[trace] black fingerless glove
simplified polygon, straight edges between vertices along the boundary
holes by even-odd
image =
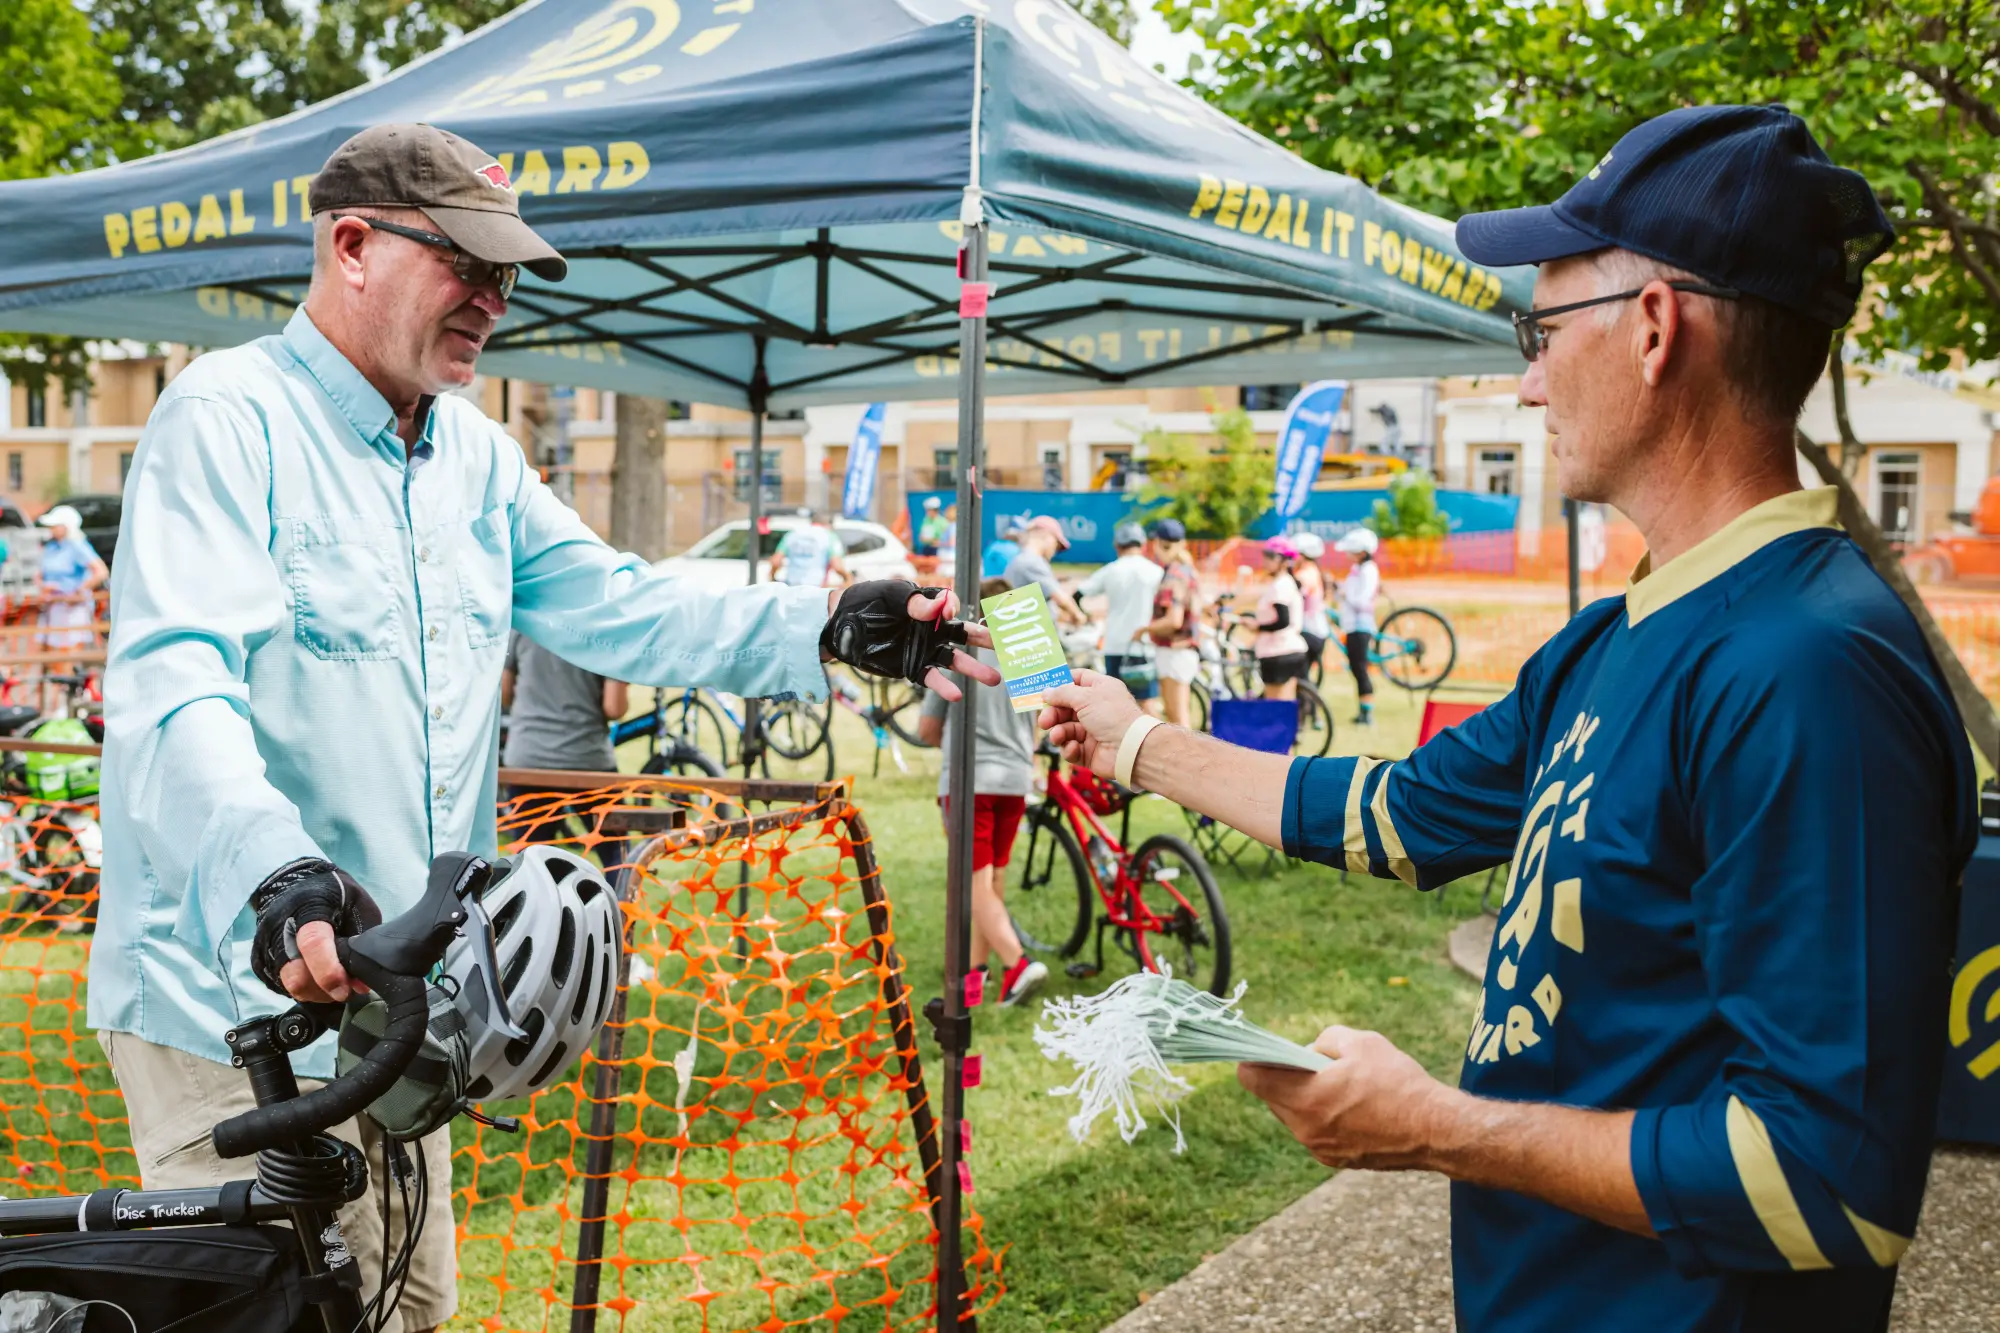
[[[382,923],[380,908],[352,876],[322,858],[302,858],[277,869],[253,892],[250,903],[257,919],[251,954],[252,970],[267,987],[280,994],[287,994],[279,977],[286,962],[300,957],[296,943],[297,930],[313,922],[330,922],[337,937],[348,937]]]
[[[841,596],[821,635],[821,651],[848,665],[875,676],[905,679],[922,687],[929,668],[951,669],[954,647],[968,642],[964,625],[957,621],[918,621],[908,614],[908,601],[918,593],[937,595],[943,589],[921,588],[908,580],[875,580],[851,585]]]

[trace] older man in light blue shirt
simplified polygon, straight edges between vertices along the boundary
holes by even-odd
[[[337,152],[314,184],[315,274],[306,302],[279,335],[197,359],[162,395],[132,459],[113,593],[102,804],[106,851],[88,1005],[127,1098],[141,1174],[150,1189],[216,1183],[245,1173],[197,1142],[215,1120],[249,1105],[245,1079],[227,1068],[226,1030],[286,1003],[253,973],[254,896],[295,865],[345,871],[392,917],[418,900],[431,858],[447,849],[494,853],[500,676],[513,627],[571,662],[608,677],[658,685],[702,684],[748,696],[822,693],[826,590],[767,585],[714,594],[610,549],[546,488],[511,437],[448,388],[467,383],[521,263],[553,281],[564,261],[521,222],[503,172],[473,146],[424,126],[368,130]],[[450,1207],[444,1201],[404,1296],[405,1325],[425,1329],[452,1313]],[[346,995],[328,923],[303,924],[282,984],[303,998]],[[949,602],[863,584],[840,601],[877,589],[876,646],[887,615],[948,615]],[[333,1045],[328,1039],[293,1058],[302,1074],[331,1076]],[[370,1248],[368,1199],[342,1225],[367,1268]],[[449,1181],[448,1134],[425,1146]],[[454,197],[433,187],[454,169],[469,178]]]

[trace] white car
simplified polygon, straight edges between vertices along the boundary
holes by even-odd
[[[717,589],[745,585],[749,530],[748,520],[738,520],[716,528],[683,553],[656,563],[655,570],[694,580],[704,587]],[[907,548],[887,527],[871,522],[838,518],[831,525],[845,548],[844,563],[856,581],[889,578],[917,579]],[[768,518],[773,550],[784,532],[807,525],[806,518],[783,513]],[[759,560],[759,582],[770,580],[769,556]]]

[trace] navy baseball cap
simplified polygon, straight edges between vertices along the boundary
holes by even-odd
[[[1553,204],[1465,215],[1456,224],[1456,244],[1469,261],[1490,267],[1535,264],[1607,248],[1628,250],[1772,302],[1833,329],[1848,323],[1859,299],[1863,269],[1892,243],[1895,233],[1864,176],[1832,164],[1801,119],[1782,106],[1721,105],[1676,109],[1628,132],[1596,166]]]

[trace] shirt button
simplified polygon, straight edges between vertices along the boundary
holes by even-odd
[[[439,629],[435,624],[428,629],[427,638],[432,641],[437,640],[439,633]]]
[[[441,720],[444,715],[444,710],[441,705],[433,706],[432,713],[433,720]]]
[[[438,784],[434,789],[434,798],[440,800],[446,796],[447,790],[445,784]]]
[[[421,548],[418,553],[418,559],[422,562],[427,562],[429,555],[428,548]]]

